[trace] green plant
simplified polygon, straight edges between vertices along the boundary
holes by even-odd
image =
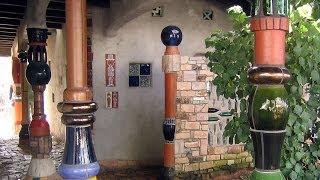
[[[319,13],[319,7],[313,8],[313,14],[309,13],[310,5],[305,5],[293,11],[290,18],[292,27],[287,37],[286,56],[286,66],[292,74],[292,78],[285,86],[289,94],[290,112],[287,127],[287,135],[283,147],[283,151],[281,160],[282,170],[286,177],[293,179],[314,179],[320,176],[320,168],[319,164],[320,150],[320,142],[315,138],[310,138],[311,134],[316,135],[320,137],[319,127],[317,128],[318,109],[320,106],[320,73],[319,69],[320,65],[320,22],[310,16],[318,17]],[[246,143],[246,149],[253,152],[253,148],[250,136],[249,125],[247,114],[247,98],[252,87],[247,78],[247,71],[251,66],[253,58],[253,33],[250,32],[248,23],[249,19],[244,13],[235,8],[228,9],[229,16],[234,24],[234,30],[226,33],[219,31],[214,32],[211,36],[205,40],[206,46],[210,50],[205,54],[209,61],[208,65],[216,75],[213,84],[217,86],[217,94],[229,98],[237,99],[241,107],[233,109],[234,119],[228,123],[225,129],[225,136],[235,137],[236,142],[242,142]],[[297,7],[306,1],[297,1],[292,3]],[[313,5],[319,2],[313,0]],[[312,127],[315,132],[309,132]]]

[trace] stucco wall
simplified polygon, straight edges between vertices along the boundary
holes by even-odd
[[[215,1],[197,0],[172,0],[170,3],[164,4],[164,17],[151,17],[151,10],[133,19],[119,28],[112,37],[108,35],[108,26],[107,9],[94,8],[92,12],[93,25],[92,48],[94,56],[93,59],[93,83],[94,99],[100,106],[99,110],[95,113],[96,117],[96,121],[94,125],[94,137],[96,154],[99,160],[106,159],[152,160],[158,160],[161,162],[163,154],[163,145],[162,124],[164,117],[164,75],[161,69],[161,58],[165,48],[161,42],[160,37],[161,30],[168,25],[174,24],[181,28],[183,32],[183,40],[180,46],[180,51],[183,56],[192,56],[205,53],[204,39],[209,36],[214,29],[222,29],[227,30],[231,25],[227,18],[224,10],[216,8],[213,3]],[[151,88],[129,88],[128,81],[128,67],[130,62],[147,63],[152,63],[153,85]],[[116,54],[116,88],[105,87],[105,53],[112,54]],[[105,109],[105,91],[119,91],[119,109]],[[213,21],[208,21],[202,20],[202,9],[213,9],[215,17]],[[119,21],[123,20],[119,17]]]
[[[58,140],[64,140],[65,126],[61,122],[60,118],[62,114],[57,110],[57,104],[63,101],[63,92],[66,87],[66,57],[65,30],[63,29],[51,30],[51,35],[48,36],[47,45],[48,64],[50,65],[51,71],[51,79],[46,88],[45,95],[45,112],[47,116],[47,120],[50,125],[51,134]]]

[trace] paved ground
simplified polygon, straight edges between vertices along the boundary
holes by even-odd
[[[31,157],[28,151],[26,151],[18,147],[18,138],[8,140],[0,139],[0,180],[14,180],[23,179],[26,175]],[[132,180],[157,180],[160,173],[161,167],[150,167],[146,168],[132,168],[112,170],[108,169],[101,169],[101,170],[98,176],[98,180]],[[241,171],[236,171],[218,175],[217,172],[199,173],[180,174],[175,177],[176,180],[191,180],[212,179],[219,180],[242,179],[248,179],[246,178],[238,178],[241,177],[246,177],[242,175],[244,174],[248,175],[249,170],[239,170]],[[60,164],[63,153],[63,144],[59,144],[53,141],[53,149],[50,158],[53,159],[56,167]],[[63,179],[57,175],[54,175],[48,179],[58,180]]]

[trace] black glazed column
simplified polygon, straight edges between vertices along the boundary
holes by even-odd
[[[249,106],[248,113],[251,129],[250,129],[255,152],[255,169],[249,179],[256,180],[283,180],[285,179],[280,170],[280,164],[281,150],[286,132],[285,130],[288,118],[288,104],[287,93],[284,84],[288,82],[291,76],[285,65],[285,36],[289,26],[289,21],[287,17],[288,9],[289,4],[287,0],[255,0],[253,3],[253,11],[251,22],[251,29],[254,33],[255,40],[254,55],[254,60],[253,67],[249,69],[248,74],[250,82],[254,84],[254,88],[249,97]]]
[[[53,161],[49,158],[49,154],[52,148],[52,140],[51,138],[49,124],[46,119],[46,115],[44,113],[44,91],[51,77],[51,72],[47,62],[46,42],[47,38],[47,29],[33,28],[27,28],[28,39],[29,41],[28,59],[29,63],[26,70],[26,75],[28,82],[32,85],[32,89],[34,93],[34,112],[32,116],[32,120],[29,127],[30,139],[30,150],[32,157],[29,167],[28,172],[28,179],[41,178],[45,178],[54,174],[55,172],[55,167]]]

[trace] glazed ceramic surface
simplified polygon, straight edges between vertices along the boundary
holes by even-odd
[[[249,117],[251,128],[255,129],[272,130],[281,130],[285,129],[287,121],[288,115],[288,109],[287,94],[286,90],[283,85],[269,85],[267,86],[263,85],[259,85],[254,88],[249,98]]]

